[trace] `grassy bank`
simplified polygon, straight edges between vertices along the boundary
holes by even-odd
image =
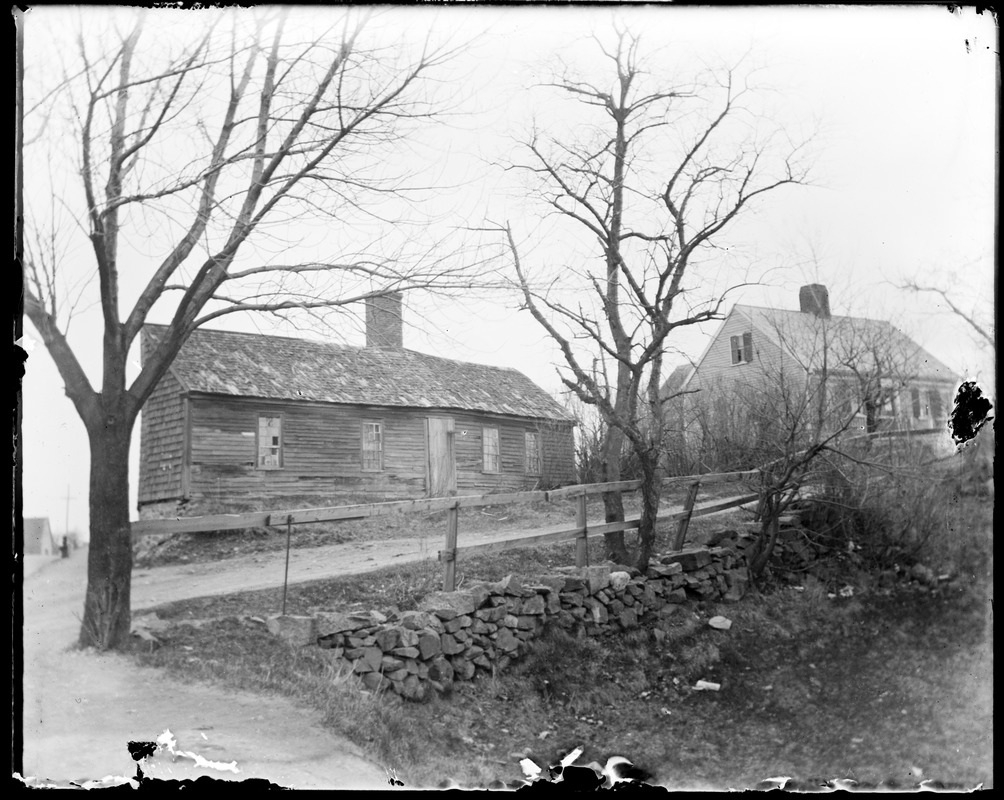
[[[585,748],[580,763],[621,753],[671,787],[747,787],[780,773],[810,784],[838,778],[907,789],[928,778],[961,785],[992,784],[992,697],[986,593],[992,571],[991,504],[967,499],[959,506],[960,522],[986,550],[981,569],[934,590],[914,584],[860,585],[850,597],[831,596],[810,578],[797,588],[750,594],[740,605],[690,604],[671,617],[658,641],[643,631],[596,641],[553,634],[541,641],[533,653],[509,671],[458,687],[452,696],[417,705],[361,692],[353,680],[339,674],[324,652],[314,648],[290,649],[245,615],[274,613],[276,593],[256,593],[162,606],[157,613],[166,618],[233,616],[200,627],[176,626],[166,632],[162,648],[136,657],[189,679],[216,681],[225,686],[283,694],[322,711],[330,728],[364,747],[409,786],[435,786],[447,776],[469,787],[520,778],[518,759],[527,756],[544,766],[579,745]],[[290,588],[291,610],[359,603],[367,607],[407,606],[438,583],[436,564]],[[531,575],[571,560],[571,546],[505,553],[465,563],[468,579],[495,579],[509,573]],[[717,613],[734,621],[730,631],[712,630],[705,621]],[[696,692],[691,689],[698,678],[721,683],[721,692]]]

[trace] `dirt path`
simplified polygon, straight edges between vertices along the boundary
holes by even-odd
[[[133,571],[133,610],[139,610],[164,603],[199,597],[265,589],[282,585],[285,567],[285,551],[273,551],[207,563],[163,566]],[[348,543],[290,550],[289,583],[298,583],[372,571],[386,566],[420,562],[428,559],[435,560],[442,545],[441,536],[427,542],[417,539]]]
[[[126,656],[67,650],[76,638],[86,582],[86,549],[67,560],[55,560],[26,578],[24,588],[24,667],[23,774],[62,785],[113,776],[134,777],[137,771],[126,746],[128,741],[152,741],[169,729],[174,736],[178,750],[194,754],[223,767],[199,766],[193,757],[173,758],[164,751],[147,760],[143,767],[146,776],[182,780],[206,775],[229,780],[264,778],[279,785],[300,788],[385,788],[388,781],[384,769],[362,757],[353,745],[320,727],[316,714],[287,701],[199,685],[180,684],[161,671],[136,667]],[[163,584],[153,578],[138,596],[170,596],[175,586],[183,597],[209,583],[183,583],[183,575],[163,575]],[[241,585],[242,564],[222,569],[212,566],[218,589]]]

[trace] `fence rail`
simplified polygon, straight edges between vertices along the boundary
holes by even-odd
[[[530,491],[431,498],[282,511],[267,511],[157,520],[143,520],[132,524],[133,538],[162,534],[198,533],[245,529],[255,527],[286,527],[288,537],[292,524],[355,520],[394,514],[447,512],[447,529],[444,549],[439,552],[439,560],[444,564],[444,590],[455,590],[457,556],[500,551],[513,548],[576,541],[576,564],[583,567],[587,560],[589,536],[638,529],[640,517],[617,522],[588,523],[587,504],[589,496],[621,491],[637,491],[641,486],[640,480],[569,486],[549,491]],[[569,499],[576,501],[575,526],[565,529],[458,546],[459,512],[460,508],[472,508],[513,503],[525,503]],[[749,481],[759,478],[759,469],[736,472],[673,477],[663,480],[664,488],[687,486],[688,490],[683,510],[662,516],[661,521],[680,522],[674,542],[675,549],[682,548],[689,522],[693,518],[717,513],[755,501],[759,495],[746,494],[708,505],[696,506],[696,497],[701,486]]]
[[[902,438],[936,436],[942,435],[946,432],[946,428],[942,427],[936,427],[932,428],[908,429],[877,431],[870,433],[862,434],[847,438],[843,441],[852,442],[868,440],[893,439]]]
[[[237,514],[223,514],[159,520],[143,520],[132,524],[133,537],[157,534],[194,533],[295,524],[354,520],[400,513],[428,513],[446,510],[455,507],[476,507],[505,504],[513,502],[530,502],[546,500],[548,493],[542,490],[501,494],[487,494],[432,498],[284,511],[252,512]]]

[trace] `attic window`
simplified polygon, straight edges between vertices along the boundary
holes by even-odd
[[[919,419],[926,419],[930,417],[930,408],[919,388],[915,387],[911,389],[911,397],[913,413],[914,418]]]
[[[484,427],[482,435],[483,455],[483,471],[487,473],[496,473],[500,472],[500,463],[499,430],[497,427]]]
[[[752,362],[753,358],[752,333],[747,331],[740,336],[730,336],[731,362],[734,365]]]
[[[257,438],[258,448],[257,464],[258,468],[263,470],[278,469],[282,468],[282,418],[278,416],[270,416],[260,415],[258,419],[258,434]]]
[[[363,423],[362,436],[362,471],[381,471],[383,467],[382,453],[383,449],[382,422],[368,421]]]

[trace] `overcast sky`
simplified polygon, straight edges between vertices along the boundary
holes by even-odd
[[[439,195],[441,217],[474,225],[507,220],[527,247],[524,257],[530,268],[545,269],[575,245],[556,251],[558,232],[527,203],[514,176],[490,166],[513,155],[512,139],[527,131],[532,120],[557,127],[564,121],[546,90],[529,88],[546,76],[557,54],[575,68],[592,69],[583,38],[607,31],[614,16],[643,35],[642,46],[660,69],[685,71],[692,64],[732,62],[745,53],[761,84],[772,88],[763,107],[771,121],[800,132],[816,131],[814,186],[787,190],[770,198],[736,232],[745,253],[768,278],[729,299],[734,302],[797,308],[797,286],[813,280],[828,285],[834,313],[890,318],[938,358],[988,386],[993,375],[993,358],[931,297],[915,298],[893,289],[894,284],[913,277],[957,290],[984,315],[993,303],[996,154],[996,31],[991,19],[968,8],[907,7],[696,9],[645,7],[525,9],[503,7],[386,9],[390,29],[431,25],[436,33],[475,40],[440,77],[457,112],[446,128],[431,129],[416,140],[416,151],[430,157],[427,174],[453,187]],[[88,461],[85,431],[35,330],[26,319],[27,374],[23,386],[24,515],[50,517],[55,533],[63,533],[69,492],[69,528],[86,534]],[[405,347],[447,357],[519,368],[544,387],[556,392],[558,355],[531,318],[517,312],[512,297],[432,299],[415,297],[406,301]],[[27,84],[51,67],[51,61],[33,61],[68,24],[59,9],[31,9],[26,26]],[[86,349],[100,322],[88,311],[73,325],[86,367],[95,377],[100,352]],[[678,352],[697,358],[716,325],[710,324],[673,340]],[[40,159],[28,159],[25,170],[26,193],[37,199],[44,185]],[[243,330],[276,330],[270,322],[227,316],[225,326]],[[131,490],[134,515],[139,429],[136,425]],[[184,13],[186,29],[195,30],[207,19],[196,11]],[[123,9],[94,9],[92,21],[110,21]],[[361,343],[359,331],[346,324],[342,341]],[[671,355],[669,369],[685,359]]]

